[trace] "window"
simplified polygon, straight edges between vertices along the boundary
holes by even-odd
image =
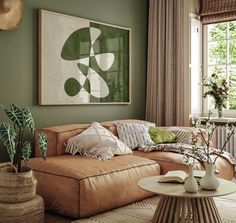
[[[202,88],[200,84],[198,84],[202,82],[202,59],[201,38],[202,34],[201,25],[200,21],[194,18],[191,18],[191,33],[190,40],[191,46],[190,63],[190,67],[191,97],[191,114],[198,115],[202,114]]]
[[[230,111],[235,110],[236,112],[236,21],[230,21],[232,22],[218,23],[204,26],[204,39],[203,43],[204,45],[203,49],[204,53],[204,75],[210,75],[214,73],[226,78],[229,82],[230,81],[232,86],[229,95],[229,101],[227,105],[228,114],[230,114]],[[213,110],[214,106],[213,102],[209,99],[204,102],[204,114],[209,109]]]

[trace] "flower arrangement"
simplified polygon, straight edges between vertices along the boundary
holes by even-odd
[[[225,125],[226,129],[226,135],[227,133],[226,139],[223,145],[220,149],[216,149],[212,148],[212,140],[216,126],[214,122],[211,119],[212,112],[210,111],[207,118],[202,122],[200,118],[196,117],[192,118],[192,123],[194,127],[193,133],[191,137],[191,145],[189,150],[185,150],[183,158],[183,162],[189,165],[189,172],[193,168],[196,160],[203,164],[205,168],[205,175],[201,178],[200,183],[201,188],[208,190],[216,190],[220,185],[219,181],[215,175],[218,171],[216,168],[215,164],[219,156],[230,155],[224,152],[225,147],[231,138],[235,134],[236,128],[236,122],[232,123],[228,123]],[[210,155],[214,154],[214,156]]]
[[[203,85],[205,88],[206,86],[206,91],[203,96],[205,99],[207,96],[211,96],[214,100],[216,110],[217,109],[219,117],[222,117],[223,113],[223,108],[226,108],[226,102],[228,99],[229,91],[231,84],[227,82],[227,80],[226,79],[221,77],[218,75],[213,73],[210,77],[208,77],[204,78]]]
[[[215,149],[211,148],[212,144],[212,139],[216,126],[214,122],[211,119],[212,112],[211,111],[208,113],[208,117],[204,120],[204,124],[202,124],[201,118],[197,117],[192,118],[192,123],[194,127],[193,136],[191,139],[192,148],[192,152],[201,162],[205,163],[210,163],[215,164],[215,163],[217,159],[223,152],[225,148],[231,137],[235,134],[236,128],[236,122],[230,123],[225,124],[226,130],[226,135],[227,133],[226,139],[222,147],[222,148]],[[214,159],[210,157],[213,149],[215,155],[216,153],[216,157]]]

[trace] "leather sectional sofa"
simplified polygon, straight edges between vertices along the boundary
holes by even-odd
[[[47,134],[48,138],[48,145],[47,158],[46,163],[39,158],[40,152],[37,144],[35,158],[30,159],[29,166],[33,169],[38,182],[37,191],[44,199],[46,209],[57,213],[75,218],[81,218],[86,217],[142,199],[152,196],[152,194],[141,189],[137,186],[137,182],[145,177],[163,174],[170,170],[174,170],[178,169],[187,171],[187,166],[182,163],[182,155],[175,153],[155,151],[146,153],[138,151],[134,151],[132,155],[117,156],[111,160],[102,161],[95,159],[77,155],[74,156],[65,154],[65,144],[69,138],[78,134],[90,126],[86,124],[73,124],[71,125],[57,126],[53,127],[38,129],[37,134],[43,132]],[[218,176],[227,179],[232,179],[234,172],[233,166],[226,160],[220,157],[217,161],[216,166],[220,172]],[[115,124],[116,121],[111,121],[100,123],[105,127],[116,135],[117,135]],[[138,120],[119,120],[123,122],[128,122],[139,123],[144,121]],[[198,168],[204,169],[199,163]]]

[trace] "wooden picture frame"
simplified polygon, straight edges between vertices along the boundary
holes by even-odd
[[[131,29],[112,25],[53,12],[45,10],[39,10],[39,58],[38,105],[66,105],[89,104],[130,104],[131,100],[130,55],[130,43]]]

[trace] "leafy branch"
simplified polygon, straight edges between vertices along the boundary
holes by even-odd
[[[202,154],[201,150],[202,152],[203,150],[203,154],[205,154],[207,164],[208,163],[215,163],[217,159],[224,150],[227,144],[233,135],[235,134],[236,122],[228,124],[226,124],[227,137],[221,149],[216,153],[216,156],[213,160],[210,155],[212,151],[210,145],[211,147],[212,139],[213,135],[216,128],[217,127],[214,122],[211,121],[211,117],[212,113],[210,111],[207,118],[203,121],[206,123],[202,125],[200,118],[194,117],[196,118],[192,118],[192,123],[197,133],[193,139],[192,137],[192,143],[191,141],[192,147],[192,153],[196,156],[204,163],[204,159],[198,154]],[[199,138],[200,136],[203,141],[202,140],[202,145],[199,145]],[[204,133],[208,133],[206,137]],[[204,128],[204,131],[201,129]]]

